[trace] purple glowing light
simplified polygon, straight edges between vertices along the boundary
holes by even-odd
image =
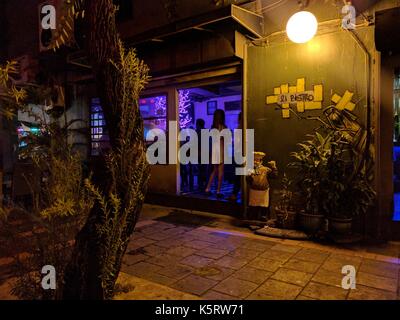
[[[189,125],[193,123],[193,118],[191,115],[191,110],[192,104],[190,96],[190,91],[188,90],[180,90],[179,93],[179,121],[180,127],[181,129],[185,129],[189,127]]]

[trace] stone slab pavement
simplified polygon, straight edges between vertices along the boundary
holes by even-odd
[[[143,280],[151,284],[164,287],[179,293],[184,297],[212,300],[330,300],[399,300],[400,259],[398,255],[383,255],[369,252],[360,248],[347,249],[319,244],[308,241],[296,241],[270,238],[259,236],[233,228],[190,226],[155,220],[145,220],[140,222],[130,241],[123,263],[122,269],[124,277]],[[356,289],[342,289],[342,268],[347,265],[353,266],[356,271]],[[153,293],[144,291],[139,294],[137,289],[134,295],[125,294],[125,298],[151,299]]]
[[[399,300],[400,262],[400,244],[390,243],[378,247],[357,245],[347,248],[324,245],[307,241],[299,241],[276,239],[259,236],[234,225],[229,217],[224,217],[208,214],[216,220],[208,225],[191,225],[184,222],[174,221],[174,223],[157,220],[157,218],[168,216],[172,208],[145,205],[142,217],[130,242],[124,260],[119,282],[124,291],[116,296],[116,299],[127,299],[178,300],[182,299],[233,300],[253,299],[270,300],[315,300],[319,299],[350,300]],[[8,294],[11,287],[10,270],[12,259],[6,256],[0,256],[0,296],[0,300],[14,298]],[[344,290],[341,285],[343,278],[342,267],[346,265],[354,266],[356,272],[356,290]],[[187,212],[188,215],[205,215],[197,212]]]

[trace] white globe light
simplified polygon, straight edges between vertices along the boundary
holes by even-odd
[[[307,11],[302,11],[293,15],[289,20],[287,24],[287,34],[290,40],[296,43],[306,43],[314,37],[317,32],[318,28],[318,22],[315,16],[311,13]]]

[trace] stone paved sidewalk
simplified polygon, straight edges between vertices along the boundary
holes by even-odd
[[[339,300],[351,299],[360,300],[400,300],[399,282],[400,266],[399,256],[386,256],[358,250],[350,250],[316,244],[308,241],[303,242],[268,238],[226,229],[188,226],[152,220],[139,226],[131,240],[125,257],[122,272],[188,294],[209,300],[240,299],[308,300],[319,299],[326,300],[330,299]],[[344,265],[353,265],[357,271],[357,286],[355,290],[344,290],[341,286],[343,276],[341,272]]]
[[[231,218],[201,214],[197,212],[179,212],[184,219],[200,221],[201,226],[190,225],[178,218],[173,223],[169,220],[160,221],[156,219],[169,216],[175,209],[145,205],[142,218],[130,240],[119,281],[128,287],[128,292],[118,295],[116,299],[206,299],[213,300],[236,299],[297,299],[301,300],[324,299],[391,300],[400,299],[399,285],[400,271],[400,245],[391,243],[378,246],[353,246],[347,249],[319,244],[308,241],[298,241],[275,239],[255,235],[244,229],[234,226]],[[0,254],[0,300],[14,298],[10,295],[12,258]],[[357,271],[357,290],[345,290],[341,288],[342,276],[341,272],[344,265],[353,265]],[[23,256],[25,248],[22,247],[16,254]],[[207,224],[207,217],[211,216],[213,221]],[[29,234],[24,235],[29,241]]]

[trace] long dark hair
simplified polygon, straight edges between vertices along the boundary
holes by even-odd
[[[218,129],[222,126],[224,128],[226,128],[225,119],[225,114],[224,110],[220,109],[217,109],[214,113],[212,129]]]

